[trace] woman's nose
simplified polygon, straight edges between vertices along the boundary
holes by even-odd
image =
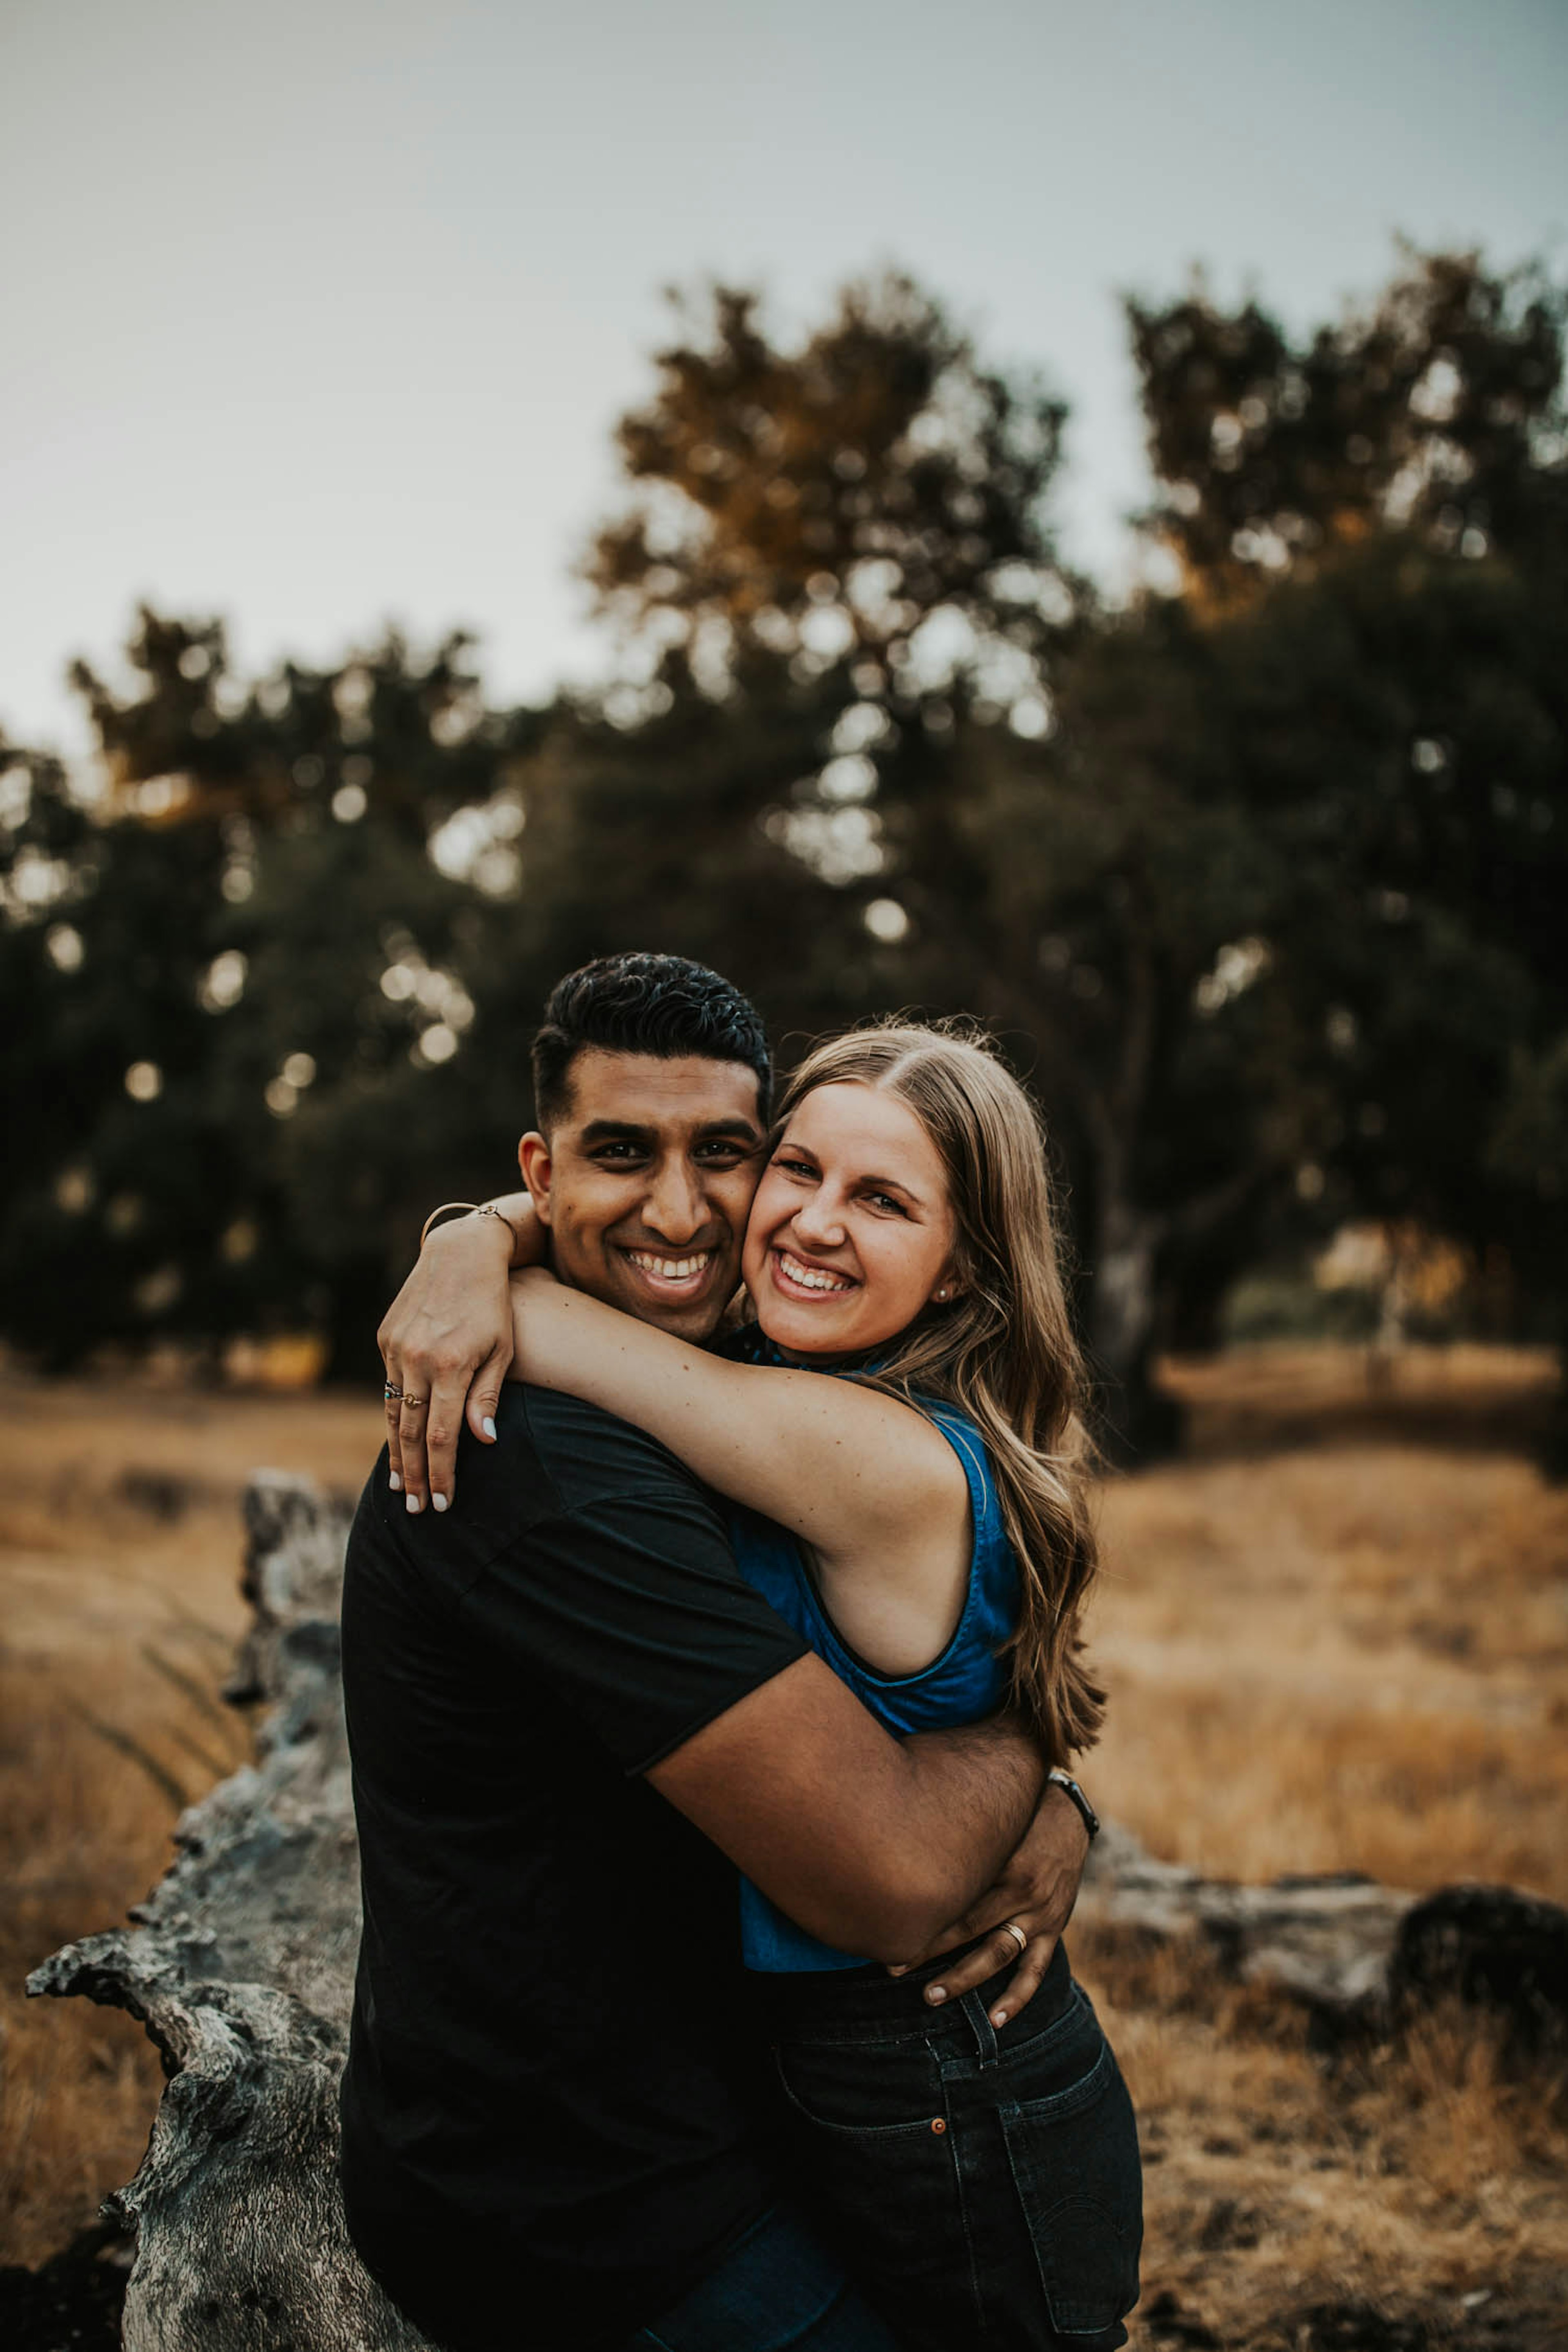
[[[800,1239],[808,1245],[822,1248],[839,1247],[847,1236],[840,1206],[822,1188],[797,1209],[792,1222]]]

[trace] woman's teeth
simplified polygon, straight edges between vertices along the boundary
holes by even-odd
[[[656,1278],[670,1281],[687,1279],[706,1270],[715,1254],[711,1251],[677,1259],[659,1257],[645,1252],[628,1251],[627,1255],[634,1265]]]
[[[855,1286],[849,1280],[824,1269],[809,1266],[785,1250],[778,1253],[781,1267],[789,1279],[799,1286],[822,1292],[846,1291]]]

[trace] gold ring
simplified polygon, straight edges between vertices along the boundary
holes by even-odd
[[[1003,1922],[1003,1931],[1007,1933],[1016,1939],[1020,1955],[1026,1951],[1029,1938],[1016,1921]]]
[[[401,1401],[405,1406],[417,1408],[422,1407],[427,1403],[428,1398],[417,1396],[408,1392],[403,1392]]]

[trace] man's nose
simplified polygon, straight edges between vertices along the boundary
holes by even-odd
[[[674,1244],[689,1242],[709,1221],[708,1205],[696,1171],[684,1157],[672,1157],[659,1164],[643,1211],[644,1221],[666,1241]]]

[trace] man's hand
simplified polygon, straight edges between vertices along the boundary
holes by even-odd
[[[1038,1989],[1076,1903],[1090,1839],[1077,1808],[1058,1784],[1048,1782],[1029,1828],[995,1882],[910,1965],[915,1967],[978,1937],[984,1939],[925,1990],[925,2000],[935,2006],[971,1991],[1016,1958],[1017,1966],[997,2005],[990,2012],[992,2025],[998,2028],[1021,2011]],[[1015,1923],[1026,1938],[1023,1946],[1002,1922]]]
[[[377,1333],[389,1386],[405,1391],[403,1400],[386,1400],[391,1484],[415,1513],[430,1498],[437,1510],[446,1510],[454,1495],[457,1444],[465,1412],[473,1434],[483,1443],[494,1442],[494,1415],[514,1348],[509,1273],[514,1249],[514,1233],[499,1215],[471,1215],[434,1230]]]

